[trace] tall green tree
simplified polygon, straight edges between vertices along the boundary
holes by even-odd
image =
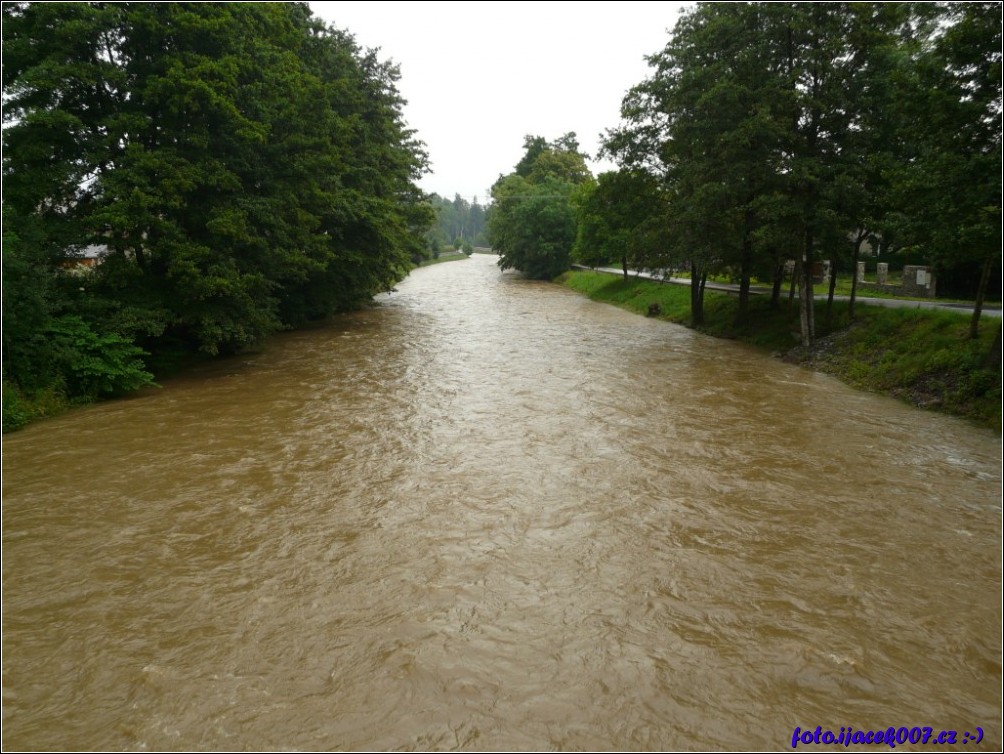
[[[665,268],[671,263],[666,254],[669,245],[666,230],[666,203],[656,179],[648,173],[640,170],[622,170],[600,174],[595,183],[584,183],[574,199],[578,215],[578,227],[573,256],[578,262],[594,266],[619,261],[626,279],[629,268]]]
[[[4,286],[26,291],[15,320],[27,329],[10,334],[18,343],[36,340],[47,318],[78,317],[102,344],[113,334],[155,350],[178,345],[211,353],[238,350],[281,328],[355,306],[400,278],[423,240],[433,212],[415,182],[427,167],[425,152],[403,120],[397,69],[358,47],[351,35],[317,21],[305,4],[62,4],[12,3],[4,4],[4,235]],[[70,279],[62,270],[62,260],[90,244],[108,248],[105,260],[92,275]],[[14,362],[4,375],[20,385],[37,368]]]
[[[739,320],[743,319],[753,270],[774,275],[774,302],[778,300],[784,259],[793,255],[800,289],[801,342],[809,346],[815,337],[813,271],[817,259],[829,258],[834,272],[853,242],[855,256],[865,239],[881,236],[885,245],[900,226],[926,229],[929,241],[935,237],[931,222],[974,234],[971,247],[999,249],[999,220],[1000,17],[986,4],[947,5],[941,16],[950,22],[937,23],[937,10],[921,4],[777,3],[699,4],[682,15],[664,50],[648,58],[654,72],[626,95],[622,108],[623,125],[609,132],[604,147],[622,166],[647,170],[660,179],[672,208],[675,239],[699,228],[691,256],[694,289],[709,270],[730,269],[740,278]],[[942,196],[967,196],[946,213],[920,191],[921,185]],[[896,224],[896,213],[926,220]],[[699,321],[700,290],[694,291],[695,321]],[[966,195],[961,186],[975,183],[982,188]]]
[[[701,280],[717,267],[735,266],[740,280],[739,319],[745,316],[755,259],[757,232],[764,221],[762,215],[771,205],[763,200],[779,189],[786,125],[782,110],[788,104],[777,69],[767,10],[758,4],[701,4],[681,17],[666,48],[648,59],[655,73],[628,93],[621,111],[626,124],[608,134],[604,148],[626,166],[653,169],[667,187],[678,221],[686,217],[686,227],[676,227],[675,237],[694,235],[687,228],[701,228],[691,255],[695,321],[701,320]]]
[[[901,107],[903,140],[912,147],[908,158],[890,170],[899,207],[900,229],[905,244],[921,249],[942,268],[970,264],[980,271],[970,337],[977,338],[984,298],[992,272],[1001,268],[1001,202],[1002,24],[1000,3],[949,3],[941,6],[933,42],[919,57]]]
[[[549,279],[568,269],[571,251],[577,232],[575,211],[571,198],[576,187],[593,180],[572,132],[550,143],[540,137],[526,136],[524,147],[527,151],[513,173],[500,178],[492,188],[492,204],[487,218],[489,241],[500,255],[499,266],[503,269],[518,269],[531,278]]]
[[[779,43],[777,47],[782,82],[788,96],[787,115],[790,125],[784,150],[788,201],[796,208],[802,244],[798,268],[799,275],[801,336],[803,345],[811,345],[816,335],[813,281],[813,269],[823,250],[836,245],[848,234],[846,219],[838,212],[840,180],[848,168],[848,140],[860,124],[863,61],[852,46],[857,18],[847,3],[819,4],[792,3],[777,7],[770,29]]]
[[[576,215],[570,199],[574,185],[551,176],[538,182],[532,182],[518,175],[512,175],[498,181],[492,189],[493,202],[488,222],[491,245],[500,255],[499,265],[502,270],[518,269],[531,279],[551,279],[569,268],[570,253],[576,237]]]

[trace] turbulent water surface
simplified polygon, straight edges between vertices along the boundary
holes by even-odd
[[[83,409],[5,437],[3,459],[3,742],[6,749],[627,749],[790,748],[794,728],[957,730],[958,751],[1001,748],[1001,445],[993,436],[960,420],[923,412],[735,345],[585,300],[562,288],[499,273],[491,256],[417,270],[376,308],[338,319],[327,327],[277,336],[262,351],[215,363],[134,398]],[[984,740],[962,744],[980,726]]]

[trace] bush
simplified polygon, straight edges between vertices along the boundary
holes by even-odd
[[[115,333],[98,334],[80,317],[68,315],[54,320],[48,329],[56,350],[68,392],[72,395],[93,398],[119,395],[154,383],[152,374],[146,371],[142,358],[148,354],[130,341]]]
[[[2,390],[2,428],[3,432],[13,431],[31,422],[32,414],[30,407],[21,392],[11,383],[4,380]]]
[[[55,385],[27,394],[11,382],[4,380],[3,385],[3,401],[2,430],[5,433],[19,429],[29,423],[38,419],[58,414],[67,409],[71,404],[60,385]]]

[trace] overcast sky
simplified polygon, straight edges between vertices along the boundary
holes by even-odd
[[[455,193],[484,203],[488,190],[500,173],[510,173],[522,154],[523,135],[532,134],[552,140],[571,130],[577,133],[582,149],[595,157],[601,132],[618,124],[620,103],[626,90],[649,75],[644,56],[662,50],[685,2],[309,2],[314,14],[353,34],[361,47],[381,48],[380,59],[393,61],[401,67],[400,93],[408,100],[404,116],[427,147],[434,171],[419,182],[423,189],[452,198]],[[614,168],[611,163],[592,163],[593,173]]]

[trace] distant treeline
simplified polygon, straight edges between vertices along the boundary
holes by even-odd
[[[430,198],[436,214],[436,222],[427,235],[431,251],[437,251],[443,247],[451,245],[461,249],[466,244],[472,246],[487,245],[486,226],[486,209],[473,197],[469,203],[457,193],[452,201],[433,193]]]
[[[40,404],[116,394],[151,382],[151,366],[189,352],[231,353],[281,329],[356,307],[400,279],[429,246],[425,234],[433,220],[432,207],[414,183],[427,168],[427,154],[403,121],[396,69],[358,46],[351,35],[315,19],[305,3],[4,3],[3,10],[4,87],[3,304],[4,428],[24,423]],[[84,267],[85,253],[99,263]]]

